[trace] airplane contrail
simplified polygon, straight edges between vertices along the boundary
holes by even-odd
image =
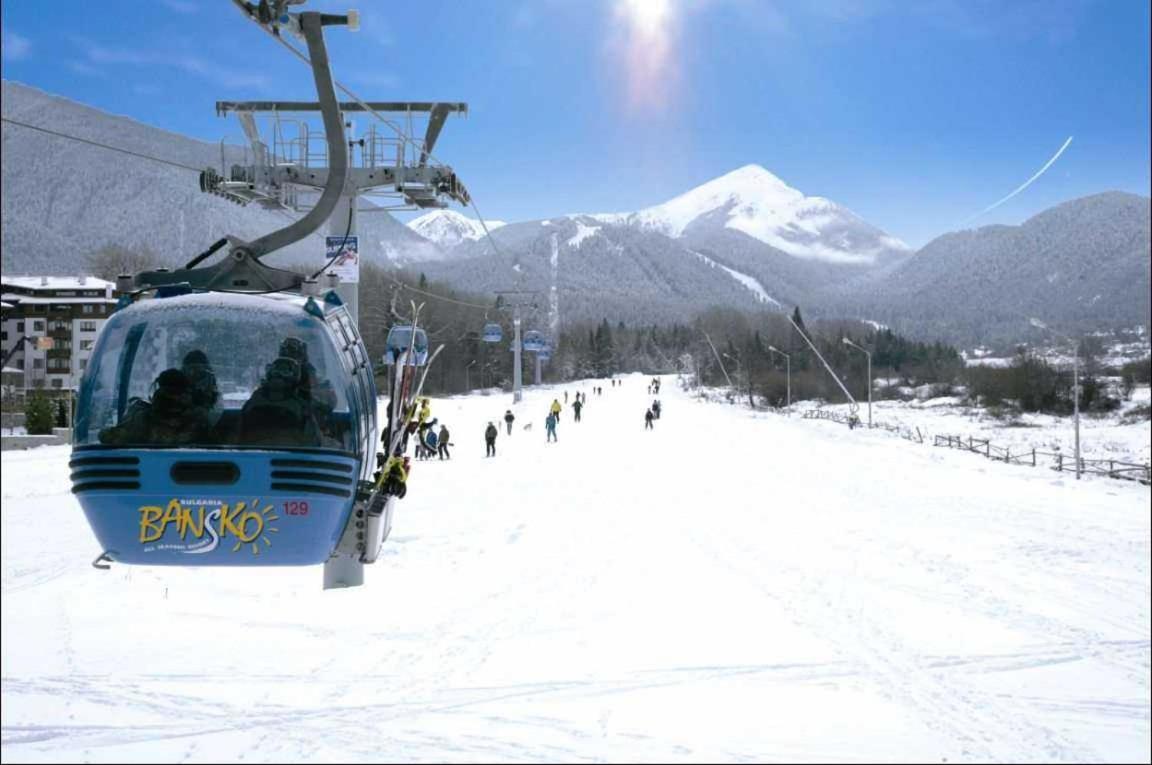
[[[1049,169],[1068,147],[1073,140],[1073,136],[1069,136],[1064,143],[1059,149],[1033,176],[1007,195],[986,208],[965,220],[961,225],[966,225],[977,218],[991,211],[1022,192],[1040,177]]]

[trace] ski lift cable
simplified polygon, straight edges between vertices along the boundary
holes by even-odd
[[[495,241],[488,227],[484,218],[475,203],[474,199],[470,195],[469,202],[471,207],[475,213],[478,221],[483,229],[485,236],[492,247],[495,254],[500,255],[502,254]]]
[[[491,310],[491,306],[473,303],[452,298],[447,297],[408,285],[392,276],[386,275],[387,278],[400,288],[409,290],[413,292],[443,301],[486,311]]]
[[[59,137],[145,159],[198,173],[202,172],[202,168],[195,167],[154,156],[129,150],[42,127],[5,117],[0,117],[3,122],[12,124]]]

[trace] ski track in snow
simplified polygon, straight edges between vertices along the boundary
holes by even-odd
[[[577,233],[566,241],[567,247],[579,249],[584,241],[598,234],[600,227],[596,226],[588,226],[582,223],[576,222]]]
[[[320,569],[90,568],[97,546],[68,488],[66,447],[3,453],[3,636],[0,738],[5,761],[653,761],[1149,761],[1150,535],[1147,488],[1099,479],[1078,482],[1030,468],[999,465],[869,432],[694,400],[665,378],[662,417],[645,433],[646,378],[633,376],[589,399],[580,425],[564,409],[557,444],[545,445],[542,418],[551,399],[594,383],[527,389],[512,437],[501,431],[496,459],[484,459],[481,430],[509,406],[504,394],[434,400],[433,411],[454,433],[453,461],[417,463],[384,552],[362,588],[323,593]]]
[[[761,302],[770,303],[778,308],[782,308],[781,304],[767,293],[762,284],[756,278],[723,265],[708,257],[696,251],[691,251],[710,266],[721,268],[731,276],[751,291]]]

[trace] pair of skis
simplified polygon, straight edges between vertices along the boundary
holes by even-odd
[[[413,300],[412,305],[413,318],[409,347],[394,360],[396,371],[389,403],[389,429],[379,476],[363,506],[365,510],[363,542],[360,553],[361,563],[372,563],[377,559],[383,543],[389,535],[395,504],[406,490],[408,466],[404,464],[404,457],[397,453],[408,428],[410,416],[415,410],[414,403],[419,400],[430,368],[445,345],[438,346],[427,359],[414,390],[412,384],[416,377],[417,357],[414,346],[416,341],[420,310],[423,304],[418,307]],[[402,491],[397,493],[395,483],[390,480],[394,470],[400,470]]]
[[[409,422],[410,413],[415,410],[414,403],[419,400],[429,371],[435,359],[443,348],[443,344],[437,347],[424,363],[424,367],[414,391],[411,387],[418,365],[414,345],[418,328],[419,314],[424,304],[417,307],[413,300],[411,304],[413,313],[412,332],[409,347],[395,361],[397,371],[390,402],[389,423],[391,428],[386,458],[394,456]],[[405,420],[402,427],[397,427],[401,420]]]

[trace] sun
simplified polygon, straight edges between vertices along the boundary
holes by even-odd
[[[634,31],[640,35],[651,38],[659,37],[665,33],[672,19],[673,5],[673,0],[619,0],[618,11],[623,18],[628,22]]]
[[[232,550],[234,552],[239,551],[246,542],[251,544],[252,554],[258,556],[260,552],[260,547],[256,540],[262,541],[268,548],[272,544],[270,539],[262,532],[277,533],[279,529],[269,524],[279,519],[272,505],[266,505],[259,515],[253,514],[244,518],[243,526],[246,531],[248,521],[254,522],[257,526],[252,533],[237,541]],[[255,508],[260,506],[260,499],[254,499],[249,507]]]

